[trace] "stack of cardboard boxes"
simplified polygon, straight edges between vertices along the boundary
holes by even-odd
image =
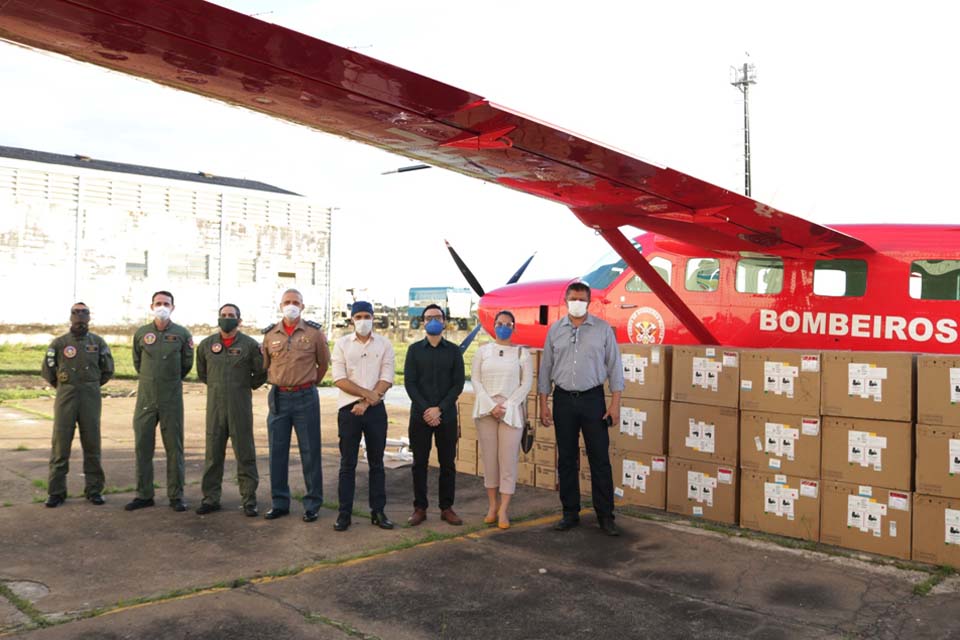
[[[822,358],[822,378],[821,411],[823,416],[821,542],[828,544],[905,559],[910,559],[912,491],[914,355],[904,353],[824,352]]]
[[[914,499],[912,556],[914,560],[960,567],[960,356],[919,356],[917,363],[916,489]]]
[[[473,416],[475,396],[472,392],[462,393],[458,400],[459,436],[457,445],[456,462],[457,471],[463,473],[474,475],[478,474],[479,450],[476,425]]]
[[[671,396],[669,419],[667,488],[666,511],[732,524],[737,524],[738,496],[739,413],[740,351],[721,347],[677,346],[673,350]]]
[[[671,348],[658,345],[620,345],[625,385],[620,404],[620,423],[610,427],[610,457],[614,484],[615,502],[664,509],[666,497],[666,452],[672,357]],[[591,491],[589,469],[586,452],[582,449],[580,458],[581,492],[588,495]]]
[[[821,437],[820,402],[821,394],[821,356],[819,352],[779,350],[743,350],[740,362],[740,525],[750,529],[814,541],[818,541],[820,533]]]

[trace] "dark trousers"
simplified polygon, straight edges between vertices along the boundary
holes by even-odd
[[[351,413],[354,404],[343,407],[338,411],[338,424],[339,446],[341,457],[338,488],[339,512],[348,515],[352,512],[355,492],[355,479],[361,435],[365,441],[369,473],[369,504],[371,512],[383,512],[386,502],[383,458],[387,433],[387,416],[383,401],[369,408],[360,417]]]
[[[419,416],[411,415],[408,433],[414,458],[412,471],[414,488],[414,508],[428,509],[427,487],[428,463],[433,439],[436,439],[440,467],[439,490],[439,506],[441,510],[453,507],[455,491],[456,470],[455,466],[456,446],[458,438],[458,428],[456,417],[443,421],[439,427],[431,427]]]
[[[590,467],[592,496],[594,508],[599,518],[613,518],[613,490],[612,469],[609,458],[609,431],[602,418],[606,410],[605,399],[602,387],[575,395],[556,389],[553,395],[553,415],[558,455],[559,491],[564,515],[577,518],[581,507],[578,469],[579,459],[579,434],[582,432]]]
[[[273,508],[289,509],[291,495],[288,480],[289,457],[292,431],[296,431],[306,491],[302,501],[305,510],[317,510],[322,506],[323,498],[319,400],[316,387],[293,392],[282,392],[274,385],[268,394],[269,414],[267,419],[272,503]]]

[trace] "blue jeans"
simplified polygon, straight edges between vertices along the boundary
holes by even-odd
[[[269,413],[267,418],[272,506],[278,509],[290,509],[290,491],[288,481],[289,456],[292,430],[296,431],[306,491],[303,500],[304,509],[311,511],[319,510],[323,502],[319,399],[316,387],[293,392],[282,392],[274,385],[269,392]]]

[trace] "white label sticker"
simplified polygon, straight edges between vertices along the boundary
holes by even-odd
[[[897,530],[896,521],[891,519],[889,522],[889,536],[893,538],[897,537]]]
[[[651,350],[651,363],[655,365],[659,365],[661,360],[660,347],[653,347]]]
[[[785,517],[789,520],[793,520],[795,516],[795,510],[794,505],[799,496],[799,491],[781,483],[764,483],[764,512],[773,514],[778,517]]]
[[[741,389],[749,391],[752,390],[752,381],[750,380],[741,380]]]
[[[819,355],[815,354],[811,355],[801,355],[801,370],[804,372],[819,372],[820,366],[820,360]]]
[[[705,352],[706,357],[714,357],[716,353],[715,349],[713,348],[707,348],[706,347]]]
[[[787,480],[787,476],[783,474],[775,474],[775,482],[781,484],[786,484]]]
[[[794,398],[795,380],[799,373],[798,368],[787,363],[766,361],[764,364],[764,392],[779,395],[783,395],[789,398]]]
[[[726,367],[737,368],[738,366],[738,356],[737,352],[732,352],[724,351],[722,359],[722,365]]]
[[[909,494],[891,491],[889,494],[888,503],[889,508],[904,511],[909,511]]]
[[[652,460],[652,471],[665,472],[666,458],[662,457],[653,457]]]
[[[950,368],[949,374],[950,388],[950,403],[956,403],[960,402],[960,368]]]
[[[722,369],[721,363],[708,358],[701,358],[693,357],[692,376],[692,385],[698,387],[716,392],[718,389],[719,376]]]
[[[960,545],[960,510],[944,508],[945,520],[945,544]]]
[[[803,418],[801,429],[803,435],[816,436],[819,434],[820,420],[815,418]]]
[[[634,355],[634,367],[633,374],[634,382],[641,385],[645,385],[645,372],[648,362],[648,358]]]
[[[718,479],[719,483],[728,485],[732,484],[734,471],[733,469],[719,468],[718,471]]]
[[[694,516],[702,516],[703,514],[703,508],[699,506],[693,506],[692,511]]]
[[[621,354],[622,368],[625,382],[636,382],[634,371],[635,367],[635,361],[636,357],[635,354]]]
[[[882,401],[882,381],[887,379],[887,369],[866,363],[848,363],[848,395],[864,398],[872,398],[878,402]]]
[[[755,444],[757,452],[762,452],[763,450],[763,440],[759,437],[761,436],[755,436],[754,439]]]
[[[623,488],[619,487],[615,487],[614,492],[616,496],[616,497],[623,498],[624,496],[624,492]]]
[[[781,460],[778,458],[769,458],[768,463],[770,468],[778,470],[781,468]]]
[[[872,487],[870,486],[858,485],[858,495],[864,497],[872,497]]]
[[[715,425],[694,419],[690,417],[688,435],[685,439],[685,446],[699,452],[711,454],[715,453]]]
[[[949,472],[951,475],[960,473],[960,439],[949,439]]]
[[[625,459],[622,464],[622,483],[625,488],[636,488],[635,480],[637,472],[637,465],[636,461],[628,460]]]
[[[887,505],[875,501],[868,497],[848,495],[848,527],[856,528],[862,532],[869,532],[876,537],[880,537],[882,533],[882,517],[887,515]]]
[[[817,498],[818,492],[818,481],[802,480],[801,482],[800,495],[806,497]]]

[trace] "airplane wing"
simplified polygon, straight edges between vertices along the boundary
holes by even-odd
[[[871,250],[860,240],[780,211],[730,191],[649,162],[502,107],[479,96],[352,51],[200,0],[8,0],[0,3],[0,38],[67,56],[278,117],[566,205],[589,227],[604,228],[632,225],[699,246],[720,251],[751,251],[788,256],[838,256]]]

